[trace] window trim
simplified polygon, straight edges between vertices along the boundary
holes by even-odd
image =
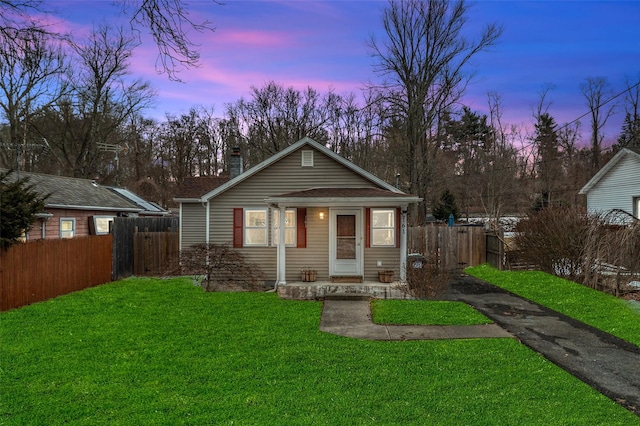
[[[397,225],[398,217],[396,208],[388,207],[390,208],[370,208],[370,247],[396,247],[397,233]],[[387,226],[375,226],[373,219],[375,212],[389,212],[393,214],[393,221],[391,225]],[[392,230],[391,236],[392,234],[391,242],[384,244],[375,244],[374,233],[377,230]]]
[[[76,218],[62,217],[61,216],[59,223],[59,236],[61,239],[65,239],[72,238],[76,237],[77,228],[76,227]],[[71,231],[64,231],[63,228],[63,222],[70,222],[72,223],[72,227]],[[62,234],[66,232],[71,232],[71,236],[64,236],[66,235]]]
[[[242,225],[243,235],[243,247],[264,247],[268,246],[269,213],[269,209],[266,207],[244,207],[243,210],[243,221]],[[265,237],[265,243],[249,243],[247,240],[247,229],[264,229]],[[264,212],[265,216],[265,222],[264,226],[252,226],[248,225],[247,214],[249,212],[255,212],[257,211]]]
[[[297,236],[298,230],[298,215],[297,208],[287,208],[285,212],[293,212],[293,226],[285,226],[285,240],[286,238],[286,229],[292,229],[293,233],[293,243],[285,244],[285,247],[297,247],[298,235]],[[272,225],[271,230],[272,234],[271,245],[277,248],[278,244],[278,240],[277,235],[278,229],[276,226],[276,212],[279,212],[279,209],[275,208],[272,211],[272,216],[271,221]]]

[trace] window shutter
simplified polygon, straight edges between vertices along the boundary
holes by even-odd
[[[365,211],[365,248],[370,248],[371,246],[371,210],[370,208],[366,208]]]
[[[400,246],[400,242],[401,222],[401,208],[396,208],[396,247],[399,248]]]
[[[306,208],[297,208],[296,226],[297,244],[297,248],[306,248],[307,237],[306,232]]]
[[[234,208],[233,213],[233,248],[239,248],[243,247],[243,217],[244,213],[243,208]]]

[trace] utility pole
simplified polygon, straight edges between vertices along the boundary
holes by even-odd
[[[111,144],[99,142],[97,144],[98,149],[103,151],[116,153],[114,158],[116,167],[115,185],[120,187],[119,172],[119,152],[128,152],[128,146],[126,143],[124,147],[116,144]]]

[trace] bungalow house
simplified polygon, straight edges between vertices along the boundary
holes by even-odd
[[[165,215],[169,213],[157,205],[144,200],[132,192],[123,188],[103,186],[93,180],[43,174],[20,172],[20,178],[28,177],[30,185],[34,186],[35,191],[43,195],[50,194],[45,201],[45,210],[37,214],[38,219],[25,234],[24,241],[47,239],[70,238],[82,236],[105,234],[109,232],[109,223],[117,216],[152,216]],[[8,178],[17,178],[16,173],[12,173]]]
[[[259,265],[268,282],[280,285],[300,280],[301,270],[308,268],[316,271],[318,280],[340,279],[358,282],[364,280],[378,280],[378,270],[394,270],[395,276],[404,281],[407,252],[406,230],[408,205],[422,201],[419,197],[406,194],[309,138],[304,138],[243,173],[241,156],[236,150],[231,157],[230,179],[215,177],[187,178],[175,197],[180,206],[180,248],[186,248],[196,243],[228,244],[238,250],[250,261]]]
[[[630,216],[640,218],[640,148],[623,148],[594,175],[582,188],[579,193],[587,196],[587,208],[590,212],[599,213],[605,213],[616,210],[625,212]],[[619,216],[617,220],[622,220]]]

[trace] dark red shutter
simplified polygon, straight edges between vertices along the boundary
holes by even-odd
[[[306,224],[306,218],[307,208],[298,208],[297,211],[296,223],[297,231],[296,229],[297,241],[297,248],[306,248],[307,239]]]
[[[399,248],[400,246],[400,239],[401,225],[401,221],[402,215],[401,208],[396,208],[396,247]]]
[[[370,208],[366,208],[365,211],[365,248],[367,248],[371,247],[371,215]]]
[[[233,213],[233,247],[238,248],[243,247],[243,208],[234,208]]]

